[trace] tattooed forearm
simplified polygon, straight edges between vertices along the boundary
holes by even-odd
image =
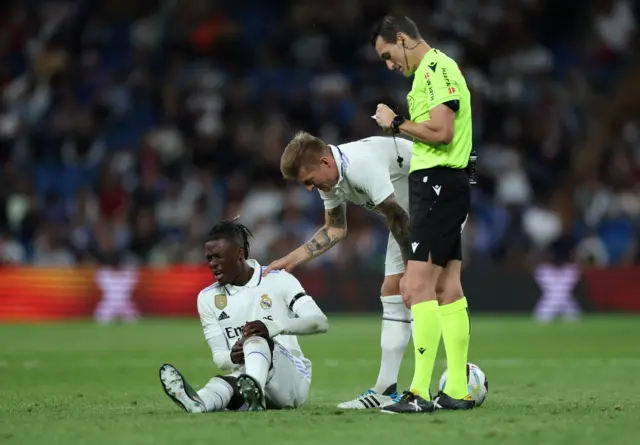
[[[327,251],[345,237],[347,224],[346,219],[346,204],[343,204],[335,208],[325,212],[325,226],[320,229],[303,247],[309,258],[313,258]]]
[[[385,216],[389,230],[400,247],[403,259],[405,264],[408,262],[410,253],[410,235],[409,216],[406,211],[402,208],[396,200],[394,195],[390,195],[387,199],[377,206],[378,210]]]
[[[325,252],[339,242],[343,237],[338,235],[335,231],[332,231],[331,228],[323,227],[303,246],[308,255],[313,258]]]

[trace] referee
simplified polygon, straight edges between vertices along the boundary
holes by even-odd
[[[475,403],[468,393],[466,367],[470,334],[469,314],[461,283],[461,233],[470,209],[470,182],[474,180],[468,173],[475,168],[470,163],[472,148],[472,124],[470,94],[465,80],[456,62],[440,51],[429,46],[421,36],[414,22],[408,18],[388,15],[374,26],[372,44],[389,69],[401,72],[406,77],[414,76],[411,92],[407,96],[410,119],[397,115],[387,105],[379,104],[374,117],[380,127],[395,134],[402,133],[414,139],[410,166],[409,193],[410,231],[412,252],[401,286],[404,300],[410,305],[414,321],[415,370],[411,385],[398,402],[382,410],[393,413],[408,413],[431,412],[437,409],[472,409]],[[447,358],[447,379],[445,388],[431,401],[429,391],[434,364],[442,334]]]

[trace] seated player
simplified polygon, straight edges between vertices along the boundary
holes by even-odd
[[[205,257],[217,282],[201,291],[198,297],[198,309],[206,340],[211,348],[216,366],[229,374],[214,377],[197,393],[174,366],[165,363],[160,369],[160,380],[167,395],[184,410],[191,413],[200,413],[224,410],[241,410],[260,411],[266,409],[298,408],[307,401],[311,380],[311,363],[302,353],[296,336],[323,333],[328,330],[327,318],[295,277],[284,271],[275,271],[263,277],[264,268],[254,260],[248,259],[250,230],[235,221],[225,221],[214,226],[209,233],[205,245]]]
[[[281,157],[281,172],[286,179],[297,180],[310,190],[317,189],[324,202],[325,214],[325,225],[305,244],[284,257],[270,264],[266,271],[284,269],[288,271],[322,254],[346,237],[347,232],[346,203],[351,202],[383,215],[390,231],[385,262],[385,277],[381,287],[382,317],[381,343],[382,355],[380,369],[376,383],[373,387],[354,399],[339,404],[338,408],[349,409],[380,408],[393,403],[397,396],[397,380],[404,352],[411,336],[411,312],[403,303],[400,290],[400,285],[409,253],[408,179],[412,143],[404,139],[394,139],[387,137],[372,137],[337,146],[330,145],[308,133],[301,132],[289,143]]]

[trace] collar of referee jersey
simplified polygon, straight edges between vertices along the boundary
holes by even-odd
[[[339,147],[329,144],[337,166],[339,174],[338,184],[343,180],[346,173],[346,170],[349,164],[349,161],[346,155],[342,151]]]
[[[253,259],[248,259],[247,262],[252,269],[253,267],[253,274],[251,278],[246,285],[242,286],[237,286],[230,284],[224,286],[225,290],[228,295],[233,295],[237,293],[246,288],[257,287],[261,282],[263,269],[257,261]]]

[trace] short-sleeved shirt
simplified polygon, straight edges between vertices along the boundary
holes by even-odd
[[[434,48],[427,52],[415,73],[412,88],[407,97],[410,117],[413,122],[419,123],[429,120],[431,116],[431,110],[437,106],[450,101],[457,101],[458,108],[455,113],[454,134],[452,142],[447,145],[426,143],[418,140],[414,140],[412,152],[411,172],[440,166],[461,169],[467,167],[472,147],[472,121],[470,93],[465,80],[456,62],[445,54]]]
[[[197,305],[205,336],[207,340],[223,334],[229,348],[242,336],[242,327],[249,321],[265,319],[272,320],[276,322],[290,318],[295,318],[296,307],[311,299],[306,293],[299,281],[292,275],[285,271],[271,271],[266,277],[262,276],[264,269],[256,260],[250,259],[248,263],[254,270],[252,277],[245,286],[221,285],[216,283],[202,290],[199,295]],[[303,362],[310,370],[311,362],[304,357],[296,336],[290,335],[279,335],[277,340],[295,357]]]
[[[408,211],[408,179],[411,156],[411,141],[397,137],[395,143],[391,137],[371,137],[349,143],[330,147],[338,168],[339,176],[338,182],[330,192],[319,192],[326,210],[330,210],[344,203],[349,202],[362,206],[371,211],[377,211],[376,207],[392,194],[403,208]],[[402,167],[398,164],[398,154],[403,158]],[[397,144],[398,152],[396,152],[395,144]]]

